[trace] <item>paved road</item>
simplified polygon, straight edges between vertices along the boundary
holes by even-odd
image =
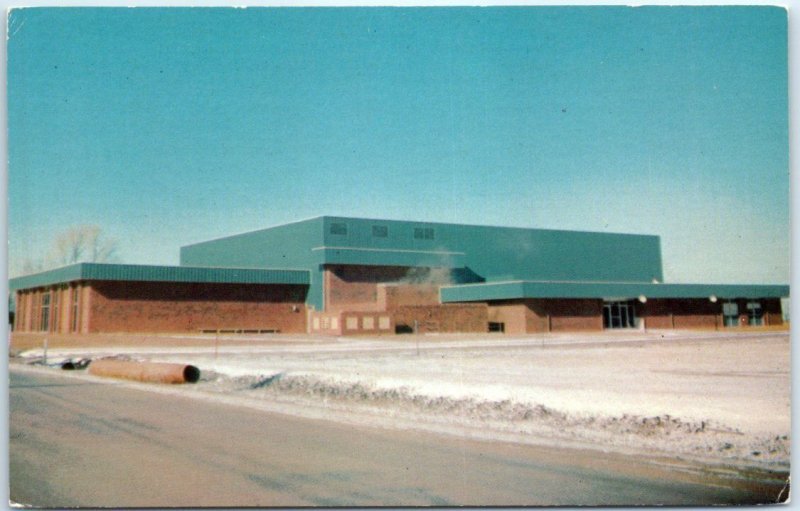
[[[152,393],[117,384],[16,371],[12,366],[10,385],[10,496],[12,501],[37,506],[143,507],[150,506],[272,506],[475,505],[686,504],[771,502],[781,489],[779,484],[764,485],[666,469],[630,458],[593,453],[464,440],[430,434],[351,427],[273,414],[236,406]]]

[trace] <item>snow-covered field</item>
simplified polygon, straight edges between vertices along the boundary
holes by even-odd
[[[788,468],[790,447],[790,345],[788,332],[738,333],[691,333],[670,331],[551,335],[518,337],[433,336],[390,338],[332,338],[320,342],[264,341],[263,335],[248,345],[209,347],[134,347],[49,350],[48,361],[54,363],[67,358],[125,355],[135,359],[193,364],[204,374],[198,384],[170,389],[207,399],[224,400],[297,415],[391,428],[416,428],[472,437],[535,444],[575,446],[779,469]],[[39,358],[42,350],[30,350],[19,355],[24,361]]]

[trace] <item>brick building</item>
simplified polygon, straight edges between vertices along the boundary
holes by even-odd
[[[93,264],[84,263],[10,280],[16,299],[15,328],[19,331],[100,332],[180,332],[221,331],[311,333],[339,335],[421,332],[499,332],[516,333],[634,328],[708,328],[781,324],[780,298],[790,295],[788,285],[663,284],[660,239],[656,236],[548,230],[333,217],[320,217],[182,247],[178,267]]]

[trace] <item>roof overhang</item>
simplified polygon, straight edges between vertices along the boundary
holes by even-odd
[[[310,271],[304,270],[222,268],[138,265],[90,263],[75,264],[21,277],[10,279],[8,288],[12,291],[26,289],[84,280],[169,282],[197,283],[262,284],[283,284],[310,285]]]
[[[380,266],[427,267],[454,268],[463,268],[465,264],[465,254],[460,252],[389,249],[384,249],[349,247],[330,247],[324,246],[311,249],[316,254],[319,264],[330,264]]]
[[[602,282],[508,281],[445,286],[440,289],[442,303],[459,302],[546,298],[561,299],[599,299],[618,300],[642,297],[655,299],[662,298],[710,298],[723,299],[746,298],[780,298],[789,296],[789,285],[751,285],[705,284],[624,283]]]

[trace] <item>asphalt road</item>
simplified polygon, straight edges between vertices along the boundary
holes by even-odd
[[[704,504],[774,502],[783,486],[778,482],[760,483],[693,471],[671,470],[645,460],[575,450],[542,448],[462,439],[417,432],[359,428],[268,413],[247,408],[148,392],[124,385],[18,371],[12,365],[10,384],[10,495],[13,502],[40,507],[259,506],[566,505]]]

